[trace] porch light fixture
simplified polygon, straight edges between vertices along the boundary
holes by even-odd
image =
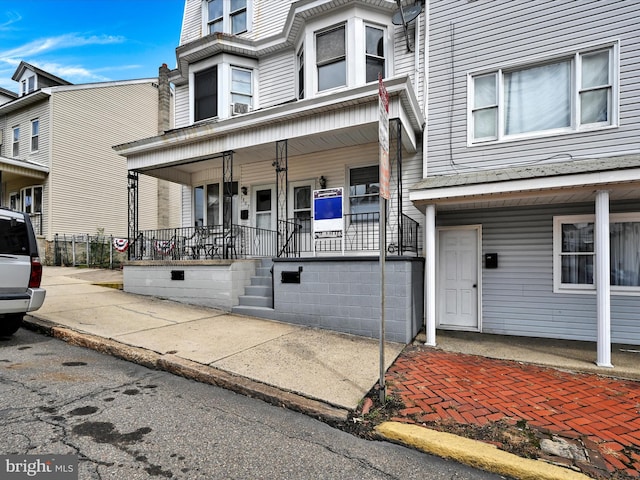
[[[322,189],[326,188],[326,178],[323,176],[322,175],[319,179],[319,185]]]
[[[247,195],[248,191],[248,190],[246,186],[242,186],[241,189],[242,196],[243,195]]]

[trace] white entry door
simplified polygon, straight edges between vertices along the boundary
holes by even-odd
[[[476,331],[480,330],[478,311],[478,293],[479,289],[478,274],[479,270],[478,261],[478,247],[479,231],[477,227],[467,228],[443,229],[439,230],[438,243],[438,277],[438,326],[442,328]]]

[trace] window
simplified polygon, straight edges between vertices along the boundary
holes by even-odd
[[[225,33],[238,34],[248,31],[247,0],[208,0],[207,5],[208,31],[210,34],[220,32]]]
[[[232,67],[231,70],[231,99],[233,104],[245,104],[251,106],[252,104],[252,74],[251,70]]]
[[[197,121],[218,116],[218,95],[217,66],[205,70],[194,74],[194,120]]]
[[[336,28],[316,34],[316,60],[318,76],[318,90],[321,91],[346,85],[346,60],[345,27],[341,26]]]
[[[297,57],[298,79],[298,99],[304,99],[304,91],[305,87],[304,78],[304,47],[301,47],[298,53]]]
[[[594,266],[595,262],[594,227],[594,215],[554,217],[554,276],[555,290],[559,292],[583,292],[594,291]],[[625,292],[640,292],[640,259],[638,255],[638,245],[640,245],[640,214],[610,214],[610,282],[612,290],[619,294]]]
[[[366,26],[366,82],[378,81],[378,77],[379,73],[384,79],[385,75],[384,39],[384,32],[382,29],[369,26]]]
[[[25,213],[32,214],[42,213],[42,202],[43,186],[31,186],[21,189],[21,208]]]
[[[194,211],[194,227],[222,225],[223,213],[224,209],[229,216],[225,218],[231,218],[233,223],[237,223],[237,214],[236,209],[238,190],[238,182],[232,182],[225,184],[229,186],[232,197],[230,202],[224,198],[224,193],[221,189],[221,183],[208,184],[194,187],[194,195],[193,199]]]
[[[349,170],[349,201],[351,217],[353,221],[372,219],[369,214],[379,212],[379,167],[376,165],[367,167],[353,168]]]
[[[39,121],[40,120],[36,119],[31,121],[31,152],[35,152],[38,151],[39,147]]]
[[[22,95],[26,95],[28,91],[27,88],[27,83],[26,79],[21,81],[22,90]]]
[[[28,93],[30,93],[34,91],[35,89],[35,76],[29,76],[27,82],[28,80]]]
[[[613,101],[614,95],[613,48],[579,53],[542,64],[533,65],[517,69],[501,69],[471,77],[470,120],[470,137],[473,142],[493,141],[531,134],[579,131],[588,128],[608,126],[613,124]]]
[[[311,186],[308,185],[293,186],[293,215],[295,223],[300,226],[299,233],[309,233],[311,230]]]
[[[18,157],[19,155],[19,148],[20,132],[20,128],[18,127],[14,127],[13,129],[12,146],[12,156],[14,157]]]

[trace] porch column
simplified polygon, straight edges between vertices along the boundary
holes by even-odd
[[[425,232],[425,298],[424,302],[425,316],[425,324],[426,340],[425,345],[436,346],[436,250],[435,246],[436,240],[435,205],[431,204],[426,207]]]
[[[595,206],[595,282],[597,298],[597,365],[603,367],[614,367],[611,363],[610,287],[610,247],[609,224],[609,191],[597,191]]]

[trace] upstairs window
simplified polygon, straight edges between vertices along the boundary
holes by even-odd
[[[20,148],[19,149],[20,135],[20,128],[18,127],[14,127],[13,129],[12,144],[12,156],[15,158],[19,156],[19,152]]]
[[[384,30],[366,25],[366,83],[377,81],[379,73],[384,79],[385,77]]]
[[[36,119],[31,121],[31,152],[35,152],[39,150],[39,121],[40,120]]]
[[[247,109],[252,106],[252,70],[231,67],[231,99],[233,104],[236,105],[236,111],[238,111],[238,106],[247,105]]]
[[[304,74],[304,47],[301,47],[298,53],[297,58],[298,80],[298,99],[303,99],[305,94],[304,89],[305,91]]]
[[[210,34],[219,32],[224,33],[239,34],[247,31],[248,27],[247,0],[208,0],[207,5],[208,31]]]
[[[318,76],[318,90],[322,91],[346,85],[346,58],[345,25],[333,29],[316,34],[316,61]]]
[[[514,69],[504,69],[472,76],[471,80],[470,115],[470,142],[485,142],[548,133],[562,133],[609,126],[614,124],[614,88],[613,47],[594,51],[582,52],[545,63]]]
[[[28,83],[28,93],[30,93],[34,91],[35,89],[35,76],[30,76],[27,81]]]
[[[213,67],[194,74],[194,120],[197,121],[218,116],[218,71],[217,66]]]

